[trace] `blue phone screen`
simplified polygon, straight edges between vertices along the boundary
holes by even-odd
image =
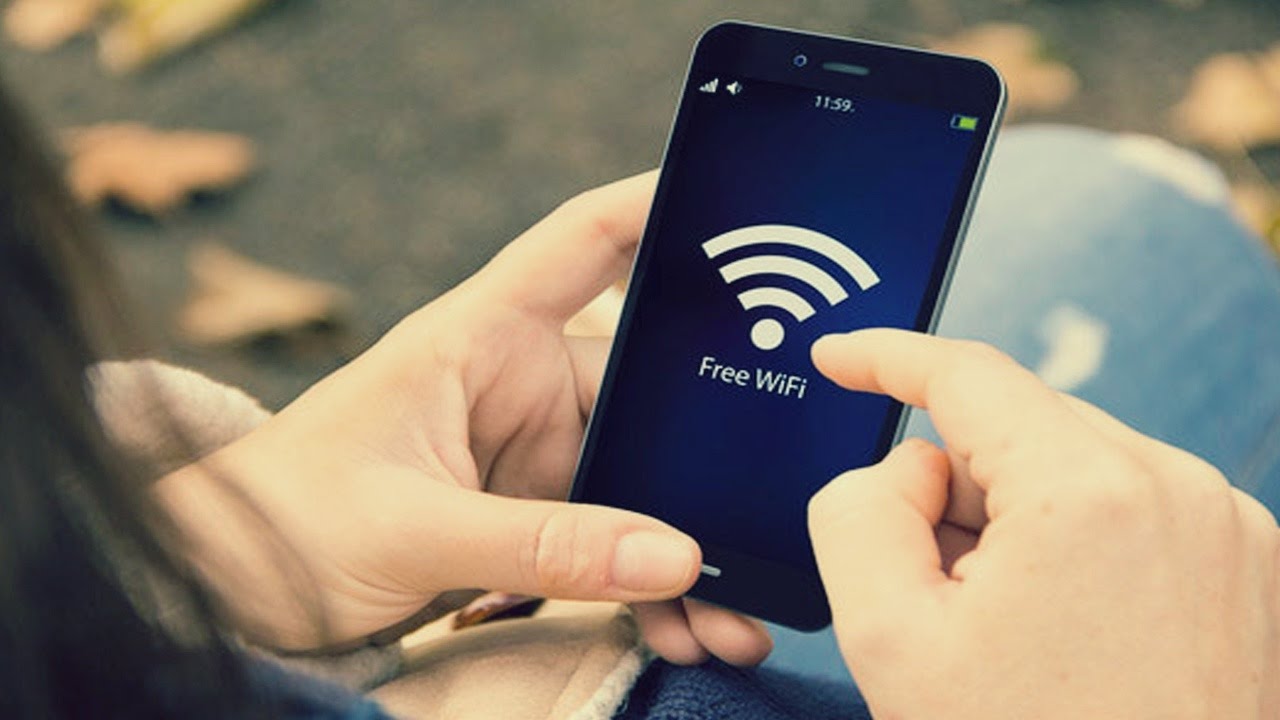
[[[992,122],[937,108],[854,95],[840,96],[758,78],[709,76],[690,79],[633,283],[633,292],[579,474],[578,500],[628,508],[660,518],[701,542],[804,569],[814,567],[806,526],[806,505],[812,494],[843,471],[877,462],[887,449],[902,409],[883,397],[847,392],[821,376],[810,361],[810,345],[821,335],[872,326],[925,329],[954,240],[954,214],[967,201],[977,124]]]

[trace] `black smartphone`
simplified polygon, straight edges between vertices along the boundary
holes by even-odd
[[[705,565],[690,595],[796,629],[818,630],[831,622],[807,532],[806,503],[817,490],[843,471],[878,462],[901,435],[904,407],[881,396],[847,392],[819,375],[810,359],[810,345],[824,334],[877,325],[930,331],[939,308],[1004,106],[1004,85],[995,70],[981,61],[894,46],[727,21],[704,32],[695,49],[601,390],[584,441],[571,500],[631,509],[662,519],[692,536],[701,545]]]

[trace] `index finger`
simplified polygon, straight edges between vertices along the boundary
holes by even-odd
[[[1016,476],[1047,478],[1062,475],[1099,454],[1100,442],[1095,433],[1053,391],[1028,370],[992,347],[975,342],[947,339],[901,330],[879,328],[823,337],[813,345],[812,354],[816,368],[839,385],[849,389],[884,394],[927,411],[944,442],[967,463],[974,482],[988,492],[996,476],[1009,469]]]
[[[657,171],[651,171],[585,192],[567,201],[504,248],[477,276],[476,281],[494,285],[497,296],[508,303],[535,316],[561,324],[627,271],[644,228],[657,180]]]

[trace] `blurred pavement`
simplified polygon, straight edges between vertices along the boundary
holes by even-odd
[[[160,222],[109,213],[102,223],[161,355],[240,385],[277,408],[410,311],[464,278],[516,234],[574,192],[657,165],[692,42],[705,26],[728,17],[911,44],[993,19],[1027,23],[1045,35],[1050,52],[1080,73],[1083,91],[1062,110],[1041,119],[1168,135],[1166,109],[1182,96],[1190,70],[1212,53],[1261,49],[1280,39],[1280,4],[1273,0],[1217,0],[1202,3],[1155,0],[810,0],[787,2],[508,2],[282,0],[241,27],[133,77],[113,79],[98,66],[89,37],[51,53],[34,55],[0,43],[0,67],[49,128],[132,118],[165,127],[196,127],[244,133],[259,145],[262,169],[249,183],[224,197],[203,201]],[[201,350],[184,347],[171,336],[172,316],[187,291],[184,257],[192,242],[214,238],[261,261],[343,285],[356,294],[351,336],[343,351]],[[1280,176],[1280,151],[1256,156],[1273,180]]]

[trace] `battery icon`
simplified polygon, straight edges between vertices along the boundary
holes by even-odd
[[[952,116],[950,124],[951,128],[964,131],[976,131],[978,125],[979,117],[956,114]]]

